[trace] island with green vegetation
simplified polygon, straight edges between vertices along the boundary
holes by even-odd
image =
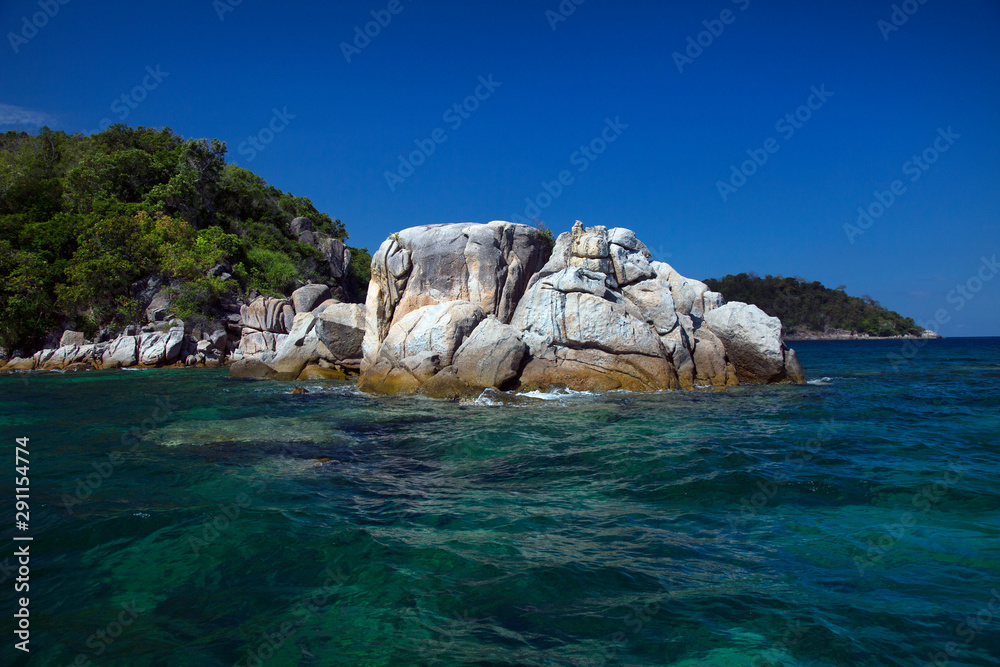
[[[78,330],[91,340],[109,340],[131,326],[137,328],[147,320],[147,307],[155,294],[188,324],[221,320],[258,296],[282,297],[305,283],[331,285],[333,297],[345,301],[362,301],[368,284],[371,258],[366,248],[347,248],[348,233],[341,221],[317,210],[309,199],[285,193],[250,171],[225,162],[226,146],[220,140],[185,139],[170,130],[116,125],[91,136],[41,129],[36,135],[11,131],[0,135],[0,348],[10,357],[58,344],[59,331]],[[298,227],[291,222],[307,219]]]
[[[5,371],[228,365],[235,376],[286,379],[360,376],[361,387],[392,393],[423,391],[447,396],[485,388],[546,388],[556,383],[583,390],[690,388],[752,382],[804,382],[802,368],[781,339],[927,336],[913,321],[882,307],[870,297],[856,298],[801,279],[741,274],[701,283],[656,260],[631,229],[576,226],[556,237],[545,228],[503,222],[424,225],[392,233],[374,254],[346,245],[347,228],[304,198],[285,193],[251,172],[225,161],[226,147],[220,140],[186,139],[169,130],[117,125],[90,137],[42,129],[39,133],[9,132],[0,136],[0,358]],[[583,331],[552,330],[552,322],[572,321],[569,312],[587,312]],[[622,321],[633,334],[621,335]]]
[[[938,336],[916,324],[911,317],[906,317],[884,307],[869,295],[856,297],[846,294],[844,285],[831,290],[817,281],[808,281],[801,277],[766,276],[762,278],[752,272],[704,280],[711,290],[723,293],[727,299],[756,305],[769,315],[779,318],[785,327],[785,340],[831,340],[889,338],[917,338]]]
[[[0,360],[3,373],[226,366],[233,378],[296,381],[353,379],[365,391],[396,394],[422,393],[443,398],[478,397],[484,390],[547,391],[555,387],[586,391],[722,388],[742,383],[805,383],[805,374],[793,351],[781,342],[782,323],[754,306],[731,301],[657,260],[630,228],[575,225],[557,236],[543,227],[503,222],[418,225],[391,233],[374,253],[346,246],[347,228],[305,199],[281,191],[251,172],[225,161],[226,145],[219,140],[185,139],[170,130],[116,125],[89,137],[43,129],[35,135],[15,131],[0,135]]]

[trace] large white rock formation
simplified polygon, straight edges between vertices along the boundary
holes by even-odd
[[[629,229],[574,226],[572,231],[560,235],[552,249],[538,230],[528,226],[496,221],[486,224],[450,224],[406,228],[385,241],[373,259],[367,306],[360,387],[384,393],[424,393],[447,396],[471,393],[488,386],[504,389],[544,389],[560,385],[579,390],[657,390],[731,385],[741,383],[804,382],[804,376],[793,351],[783,346],[780,322],[748,304],[729,303],[702,282],[683,277],[666,263],[652,261],[647,247]]]

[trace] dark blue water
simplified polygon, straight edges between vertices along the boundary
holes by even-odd
[[[4,462],[0,490],[6,526],[14,525],[14,436],[31,437],[30,663],[13,647],[14,579],[9,569],[0,570],[4,636],[0,664],[185,665],[1000,665],[1000,338],[934,340],[916,348],[897,341],[795,343],[813,385],[740,387],[723,392],[491,397],[464,403],[362,395],[345,383],[307,383],[308,394],[290,395],[288,383],[229,381],[224,370],[113,371],[0,377]],[[7,530],[4,567],[11,562],[13,529]]]

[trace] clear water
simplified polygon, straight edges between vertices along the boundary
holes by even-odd
[[[907,364],[893,363],[901,341],[795,343],[813,385],[738,388],[725,392],[544,396],[546,400],[495,396],[464,403],[361,395],[346,383],[307,383],[308,394],[291,395],[287,384],[229,380],[224,370],[115,371],[0,377],[0,405],[5,452],[0,491],[8,527],[13,525],[13,437],[31,437],[31,661],[12,647],[13,573],[0,571],[4,634],[0,664],[199,665],[999,665],[1000,644],[1000,339],[949,339],[910,349]]]

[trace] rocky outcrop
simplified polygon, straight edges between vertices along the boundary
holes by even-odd
[[[318,339],[324,344],[326,354],[322,359],[348,370],[356,372],[360,370],[362,359],[362,345],[365,332],[365,304],[337,303],[329,305],[320,313],[316,315],[316,327]]]
[[[260,331],[249,328],[244,328],[241,337],[238,351],[239,357],[245,357],[254,356],[268,352],[274,352],[287,336],[287,334],[277,334],[267,331]]]
[[[487,224],[445,224],[416,227],[402,230],[385,241],[374,255],[366,307],[365,360],[372,363],[393,325],[421,307],[462,300],[477,305],[487,315],[493,315],[503,323],[509,323],[531,276],[541,269],[548,258],[549,248],[539,231],[531,227],[507,222],[495,221]]]
[[[360,383],[362,388],[385,393],[412,393],[444,367],[450,366],[455,355],[465,340],[486,317],[485,311],[477,304],[462,300],[455,300],[422,307],[412,311],[391,326],[385,339],[379,344],[375,353],[363,361]]]
[[[270,297],[259,297],[249,304],[242,306],[240,311],[242,326],[246,328],[278,334],[286,334],[290,330],[295,311],[290,300],[286,299],[278,299]]]
[[[102,358],[102,365],[106,367],[129,367],[134,366],[138,363],[139,355],[139,338],[135,336],[130,336],[126,335],[115,339],[108,347]]]
[[[297,313],[308,313],[321,319],[317,330],[324,332],[331,344],[305,356],[312,362],[329,364],[344,373],[360,369],[363,332],[363,306],[358,305],[337,311],[331,307],[340,304],[334,296],[343,297],[346,284],[311,284],[300,287],[288,298],[261,296],[243,304],[233,296],[227,296],[189,324],[175,318],[174,303],[180,293],[181,283],[164,275],[152,275],[132,284],[132,296],[144,313],[147,323],[127,327],[125,331],[102,329],[91,342],[81,332],[57,330],[49,334],[41,351],[27,359],[17,358],[3,366],[0,370],[52,370],[73,367],[95,368],[173,366],[214,366],[249,358],[286,359],[282,366],[295,365],[305,339],[296,332],[295,340],[289,342]],[[321,251],[329,267],[311,265],[310,270],[339,279],[347,276],[351,253],[340,240],[314,230],[309,218],[296,218],[288,225],[292,234]],[[206,271],[205,275],[218,281],[232,281],[234,268],[228,261],[221,261]]]
[[[258,298],[243,307],[233,326],[238,335],[230,335],[228,322],[186,326],[183,321],[152,322],[139,329],[131,326],[119,337],[100,343],[88,343],[79,332],[64,332],[61,342],[68,343],[55,349],[42,350],[30,358],[12,360],[1,370],[53,370],[71,368],[107,369],[112,368],[182,366],[215,366],[243,361],[232,375],[240,377],[267,377],[281,379],[296,379],[307,366],[316,366],[311,375],[345,377],[360,371],[365,322],[364,305],[344,304],[331,299],[329,289],[322,285],[308,285],[296,291],[290,299]],[[304,309],[302,313],[294,313],[294,302]]]
[[[347,274],[349,269],[351,258],[351,252],[341,240],[322,233],[314,233],[315,239],[313,245],[318,248],[326,260],[331,278],[338,279],[344,278]]]
[[[319,284],[308,284],[294,291],[291,296],[291,301],[293,309],[295,313],[311,312],[320,304],[332,298],[331,290],[327,285]]]
[[[56,370],[79,364],[86,366],[92,366],[101,361],[104,353],[104,345],[85,344],[83,345],[68,345],[52,350],[41,351],[34,359],[35,368],[43,370]]]
[[[230,375],[234,377],[249,377],[291,380],[299,378],[307,367],[321,366],[332,371],[332,375],[346,376],[359,370],[361,363],[361,348],[365,326],[364,306],[360,304],[333,303],[314,313],[312,309],[314,298],[302,302],[305,310],[296,314],[287,334],[275,335],[274,347],[248,353],[245,348],[231,368]],[[262,332],[260,336],[266,336],[268,332]],[[245,333],[243,341],[249,340]]]
[[[471,387],[494,388],[502,388],[519,376],[523,361],[528,353],[528,348],[514,327],[504,324],[494,317],[488,317],[479,323],[469,336],[465,339],[455,354],[453,364],[457,378],[463,383]]]
[[[520,333],[532,356],[525,369],[523,381],[527,388],[544,388],[558,383],[579,390],[608,389],[650,390],[678,388],[676,375],[655,330],[644,319],[641,311],[607,283],[617,284],[617,279],[609,274],[573,266],[538,281],[521,301],[511,324]]]
[[[727,355],[734,365],[737,377],[741,382],[758,383],[771,383],[786,380],[798,383],[805,382],[804,373],[793,350],[787,348],[781,340],[781,323],[777,318],[768,316],[756,306],[733,301],[717,308],[706,314],[705,322],[709,330],[717,336],[724,346]]]
[[[164,286],[159,289],[152,298],[145,310],[146,317],[151,322],[158,322],[167,319],[175,296],[169,287]]]
[[[145,366],[151,366],[168,365],[176,362],[179,356],[184,337],[183,323],[179,326],[170,328],[167,332],[155,332],[145,333],[140,336],[138,347],[139,355],[139,364]]]
[[[421,392],[431,396],[456,397],[490,389],[529,390],[559,387],[589,391],[718,388],[741,383],[805,382],[804,374],[794,352],[783,344],[781,323],[753,306],[729,302],[699,281],[684,277],[667,263],[652,261],[648,248],[629,229],[575,226],[551,244],[536,228],[495,220],[487,224],[462,223],[414,227],[389,236],[373,257],[367,305],[340,303],[328,285],[304,285],[287,298],[259,297],[227,310],[223,320],[187,326],[178,319],[166,320],[169,304],[151,311],[149,325],[129,328],[113,340],[103,332],[91,343],[79,331],[53,332],[49,347],[28,359],[13,358],[3,370],[153,366],[211,366],[229,362],[232,377],[290,380],[357,377],[361,389],[392,394]],[[308,219],[295,219],[291,231],[317,242]],[[152,304],[165,285],[152,279],[143,287]]]
[[[268,352],[275,352],[284,341],[292,325],[296,312],[291,300],[268,297],[259,297],[240,307],[240,315],[241,339],[238,348],[238,358],[243,357],[255,356]]]
[[[304,217],[295,217],[289,224],[289,228],[292,234],[298,238],[305,232],[311,232],[313,229],[313,224],[310,218]]]
[[[367,307],[360,386],[370,391],[454,396],[492,388],[530,390],[559,386],[588,391],[652,391],[702,386],[719,388],[743,382],[804,382],[804,376],[794,354],[782,345],[780,321],[749,311],[745,304],[730,304],[700,281],[685,278],[666,263],[652,261],[647,247],[629,229],[574,226],[573,231],[561,234],[550,252],[534,228],[502,222],[483,224],[436,225],[406,229],[386,239],[373,259]]]
[[[86,344],[85,336],[83,332],[65,330],[60,338],[59,347],[79,346]]]
[[[226,354],[228,336],[223,328],[210,333],[203,333],[198,337],[186,331],[184,322],[175,319],[169,322],[153,323],[138,330],[130,326],[121,336],[102,342],[88,343],[79,332],[65,331],[60,342],[67,343],[55,349],[41,350],[28,359],[13,360],[1,370],[64,370],[103,369],[137,367],[155,367],[179,365],[220,365]],[[84,341],[80,345],[74,341]]]
[[[289,222],[289,229],[299,242],[316,248],[321,252],[327,263],[330,276],[335,279],[342,279],[347,275],[351,257],[350,251],[342,241],[327,234],[313,230],[313,223],[309,218],[298,217]]]
[[[52,332],[42,350],[28,358],[0,361],[0,370],[42,370],[180,366],[215,366],[247,359],[256,360],[241,366],[259,370],[262,364],[268,368],[267,376],[294,376],[306,366],[317,366],[311,374],[344,377],[360,370],[365,321],[363,304],[340,304],[327,284],[310,284],[299,287],[287,298],[260,296],[245,304],[228,297],[214,310],[187,324],[171,315],[178,289],[162,276],[153,276],[133,284],[133,295],[145,309],[147,324],[126,327],[125,331],[100,330],[93,341],[86,340],[84,333],[70,330]],[[206,273],[210,276],[229,281],[233,267],[227,262],[221,262]],[[303,218],[294,220],[291,227],[303,233],[312,233],[310,220]],[[340,252],[337,262],[344,267],[350,253]],[[299,314],[309,314],[300,322],[295,319]],[[264,362],[274,363],[280,370],[273,369]]]

